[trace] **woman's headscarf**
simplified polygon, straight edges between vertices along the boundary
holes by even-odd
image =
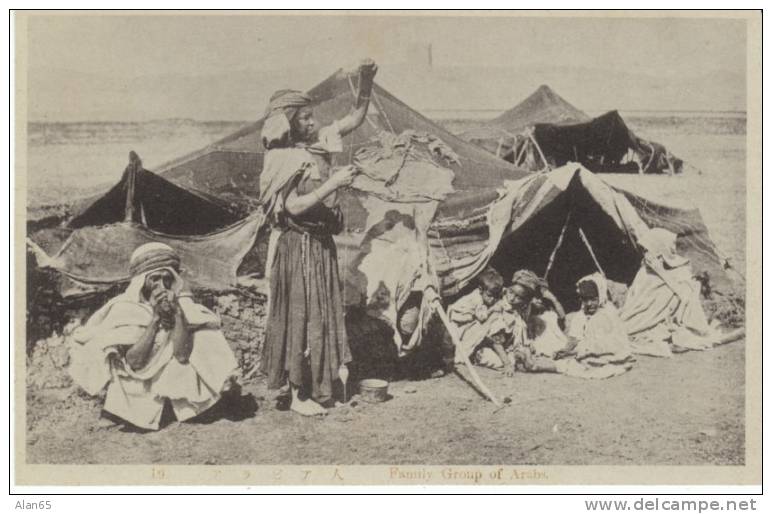
[[[292,119],[302,107],[309,106],[312,102],[312,98],[304,93],[294,90],[284,89],[276,92],[271,96],[265,112],[265,119],[262,130],[261,135],[263,145],[266,150],[278,147],[285,146],[289,142],[290,124]]]
[[[598,295],[599,305],[601,307],[608,301],[608,284],[606,279],[600,273],[596,272],[580,279],[577,283],[577,289],[578,293],[583,287],[583,284],[590,283],[594,285]]]
[[[641,236],[638,243],[652,256],[661,256],[665,264],[671,268],[676,268],[687,264],[689,260],[679,255],[676,248],[677,234],[662,228],[653,228]]]

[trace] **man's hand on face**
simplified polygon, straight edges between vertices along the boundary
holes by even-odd
[[[173,291],[167,289],[161,286],[157,286],[150,295],[150,303],[153,308],[154,312],[159,318],[164,328],[170,328],[173,324],[174,317],[177,310],[177,301],[176,296]]]

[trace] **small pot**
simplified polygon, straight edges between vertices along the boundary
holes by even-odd
[[[377,379],[365,379],[359,382],[359,392],[362,400],[371,403],[378,403],[386,401],[388,397],[388,381]]]

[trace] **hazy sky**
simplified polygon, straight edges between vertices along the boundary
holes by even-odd
[[[381,66],[379,80],[399,86],[399,77],[388,70],[404,73],[405,65],[425,66],[428,45],[432,44],[434,67],[477,66],[516,69],[591,68],[608,74],[611,82],[621,71],[658,79],[666,86],[703,76],[744,76],[746,67],[744,20],[653,19],[471,18],[442,17],[280,16],[32,16],[28,29],[31,110],[39,114],[62,108],[50,94],[61,81],[63,90],[73,89],[101,105],[108,105],[115,85],[100,84],[99,77],[128,81],[164,77],[221,77],[224,81],[238,73],[301,68],[296,87],[309,87],[338,67],[350,65],[365,55],[374,58]],[[63,84],[74,79],[68,73],[93,75],[94,80]],[[577,84],[578,95],[591,101],[603,102]],[[474,105],[474,90],[469,91],[470,105]],[[488,98],[480,107],[492,107]],[[507,97],[500,107],[509,107]]]

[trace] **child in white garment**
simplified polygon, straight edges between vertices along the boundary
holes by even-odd
[[[504,288],[504,294],[495,307],[497,319],[491,323],[489,340],[480,345],[475,354],[475,362],[479,365],[502,371],[509,376],[514,373],[514,350],[523,346],[527,336],[525,323],[518,309],[518,300],[512,287]]]
[[[501,296],[504,280],[496,270],[489,268],[482,272],[477,280],[478,286],[475,290],[453,303],[448,310],[448,316],[458,335],[459,343],[455,349],[455,363],[463,363],[467,357],[472,359],[479,348],[488,347],[503,358],[507,358],[503,346],[502,332],[503,332]]]

